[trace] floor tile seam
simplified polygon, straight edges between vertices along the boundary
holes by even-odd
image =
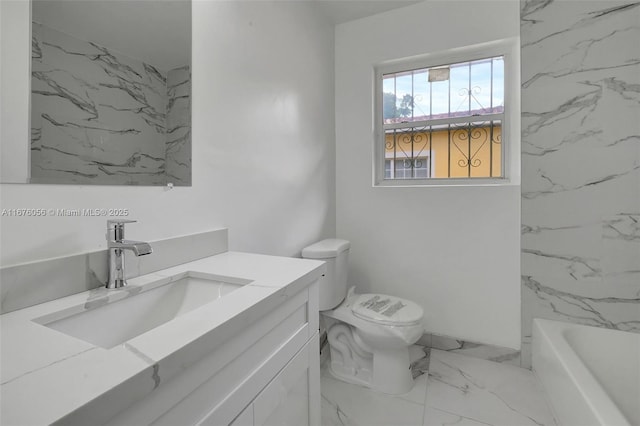
[[[534,418],[518,409],[512,406],[509,402],[505,400],[505,395],[498,394],[498,391],[489,387],[478,387],[471,382],[467,382],[475,387],[472,393],[473,393],[479,397],[483,397],[488,398],[504,408],[506,412],[516,413],[518,415],[529,419],[535,423],[539,423]],[[432,405],[425,401],[426,406],[444,411],[442,408]],[[440,381],[438,382],[445,386],[457,387],[448,382]],[[427,393],[427,399],[428,397],[428,392]]]
[[[405,402],[406,402],[419,406],[423,407],[424,406],[424,402],[422,403],[416,402],[415,400],[411,400],[406,398],[402,396],[390,396],[393,397],[395,399],[400,399]],[[425,398],[426,400],[426,395]]]
[[[499,391],[497,387],[492,384],[486,383],[478,383],[471,379],[476,379],[484,382],[483,377],[478,377],[477,372],[471,372],[464,370],[454,363],[450,365],[441,360],[440,362],[450,367],[458,367],[460,372],[465,372],[464,379],[470,384],[476,387],[476,391],[489,395],[510,411],[530,420],[537,425],[538,421],[533,416],[538,413],[530,415],[518,408],[515,408],[508,400],[508,394]],[[539,387],[534,373],[530,371],[521,371],[516,366],[516,370],[508,368],[505,374],[501,374],[502,380],[511,383],[519,383],[518,392],[530,396],[543,395],[542,391]],[[518,373],[514,375],[510,374],[512,372]],[[494,374],[492,379],[496,379]],[[442,384],[448,384],[446,381]]]
[[[419,406],[424,406],[424,402],[420,403],[410,399],[403,396],[407,394],[394,395],[377,392],[371,388],[364,386],[364,385],[346,382],[341,381],[341,380],[334,377],[329,373],[325,376],[321,375],[321,379],[325,377],[337,382],[344,383],[348,385],[355,386],[361,391],[371,394],[375,396],[382,396],[393,399],[399,399],[406,402]],[[428,378],[425,382],[425,400],[426,398],[427,389],[426,389]],[[322,392],[321,388],[321,396],[326,396]]]
[[[447,357],[446,354],[452,354],[456,357],[464,357],[458,359],[468,358],[470,362],[477,361],[481,362],[485,361],[486,362],[491,363],[492,367],[498,368],[501,366],[505,367],[504,369],[512,372],[515,374],[532,374],[532,370],[524,367],[504,362],[500,362],[489,359],[481,358],[459,352],[431,348],[432,350],[431,354],[439,361],[442,362],[442,359]]]
[[[425,371],[426,378],[425,383],[425,393],[424,400],[422,405],[423,405],[422,425],[424,426],[426,418],[427,404],[428,398],[429,378],[429,374],[428,369],[426,373]]]
[[[403,402],[405,402],[418,407],[423,407],[423,404],[407,399],[397,395],[388,395],[382,394],[384,395],[390,399],[400,400]],[[374,391],[370,389],[364,389],[367,390],[367,391],[377,395],[378,394]]]
[[[454,362],[447,361],[447,362],[441,359],[438,362],[453,370],[456,370],[464,380],[470,383],[479,389],[493,393],[491,390],[493,383],[484,383],[487,378],[481,377],[483,373],[476,371],[471,371],[462,367]],[[501,372],[488,376],[491,380],[495,380],[498,375],[504,380],[511,382],[522,382],[524,379],[527,384],[526,389],[528,391],[532,390],[536,392],[535,386],[532,386],[527,385],[535,382],[535,376],[531,371],[521,372],[517,371],[515,376],[510,374],[514,370],[511,370],[503,373]]]
[[[397,397],[398,396],[387,395],[389,399],[401,400],[403,404],[407,403],[414,408],[418,408],[419,406],[423,410],[418,412],[422,414],[420,414],[417,419],[418,421],[422,420],[423,423],[424,419],[424,405],[416,402]],[[337,407],[341,412],[340,405],[326,395],[321,394],[322,399],[323,399],[329,404],[333,407],[333,406]],[[342,412],[350,422],[350,418],[346,412]],[[406,425],[412,425],[415,423],[406,423]],[[415,425],[423,425],[416,422]]]
[[[401,400],[402,402],[406,402],[419,407],[423,407],[425,403],[420,403],[413,400],[408,399],[400,395],[393,395],[377,392],[369,388],[355,384],[346,383],[349,385],[359,386],[358,390],[372,395],[377,397],[381,397],[389,399]],[[331,401],[330,396],[323,393],[321,388],[321,396],[330,401]]]
[[[426,348],[425,353],[426,358],[427,356],[427,361],[426,370],[423,374],[426,376],[425,385],[425,394],[423,404],[422,425],[424,426],[426,418],[428,391],[430,379],[430,370],[433,353],[433,348]]]
[[[409,399],[405,396],[414,391],[413,387],[408,393],[394,396],[396,398],[402,399],[402,400],[416,404],[420,405],[424,405],[426,398],[428,382],[428,372],[426,372],[421,375],[415,378],[414,382],[418,379],[424,375],[425,377],[425,382],[423,386],[424,392],[424,397],[422,398],[422,402],[416,402],[415,400]]]
[[[524,421],[528,420],[532,423],[527,423],[527,424],[543,426],[543,424],[537,416],[545,413],[537,410],[534,414],[524,412],[512,406],[508,403],[494,391],[488,389],[484,389],[485,396],[489,395],[498,403],[502,405],[502,413],[508,413],[512,416],[515,415],[519,417]],[[471,419],[483,423],[487,422],[465,415],[430,404],[425,404],[425,407],[435,409]],[[555,420],[553,414],[550,416]]]
[[[335,411],[336,417],[338,421],[339,421],[341,425],[345,425],[345,424],[340,414],[342,413],[345,417],[347,419],[348,423],[350,423],[349,418],[346,413],[343,412],[338,404],[332,400],[331,400],[324,395],[321,394],[321,402],[324,401],[331,407],[332,411],[336,410]],[[322,408],[321,411],[322,413]]]
[[[427,410],[427,409],[431,409],[439,411],[448,414],[460,417],[461,418],[467,419],[482,424],[492,426],[492,424],[482,420],[449,410],[448,410],[430,405],[425,405],[425,415]],[[423,421],[423,426],[424,424],[424,419]]]

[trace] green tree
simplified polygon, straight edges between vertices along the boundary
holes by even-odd
[[[399,116],[397,115],[396,98],[393,93],[383,92],[383,118],[386,119],[396,118]]]
[[[408,94],[405,94],[402,99],[400,103],[400,107],[398,109],[398,113],[400,117],[407,117],[411,116],[413,111],[414,105],[414,101],[412,96]]]
[[[414,107],[414,101],[412,96],[406,93],[400,100],[399,106],[398,103],[398,99],[394,93],[384,92],[383,95],[383,118],[386,119],[407,117],[411,115]]]

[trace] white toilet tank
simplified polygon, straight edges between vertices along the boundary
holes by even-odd
[[[302,250],[302,258],[322,260],[326,262],[327,269],[325,275],[320,279],[319,286],[319,310],[322,311],[332,309],[339,305],[343,300],[347,293],[347,277],[348,255],[350,246],[350,242],[342,239],[326,239],[308,246]]]

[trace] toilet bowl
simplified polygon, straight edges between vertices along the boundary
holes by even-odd
[[[422,308],[413,302],[397,297],[380,294],[356,294],[353,286],[347,293],[347,261],[350,244],[347,240],[329,239],[314,244],[302,250],[302,257],[327,261],[327,271],[319,283],[321,323],[326,329],[330,352],[329,372],[337,378],[347,382],[359,384],[387,394],[402,394],[410,391],[413,386],[413,381],[410,369],[409,347],[421,337],[424,331]]]
[[[413,386],[413,380],[410,368],[409,347],[422,336],[424,329],[421,321],[423,316],[422,308],[410,301],[391,296],[378,294],[354,294],[353,287],[345,301],[334,309],[321,312],[321,316],[327,329],[327,334],[330,351],[329,371],[337,378],[347,382],[363,385],[387,394],[402,394],[410,391]],[[389,315],[383,314],[390,311],[395,311]]]

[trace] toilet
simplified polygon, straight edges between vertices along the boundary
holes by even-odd
[[[302,258],[324,260],[327,264],[327,271],[320,281],[319,288],[321,322],[325,325],[330,351],[330,359],[329,370],[333,376],[344,381],[365,386],[386,394],[402,394],[410,391],[413,386],[413,380],[410,368],[409,348],[425,333],[422,321],[424,313],[422,308],[413,302],[397,297],[381,294],[356,294],[354,286],[347,290],[347,265],[350,242],[342,239],[327,239],[311,245],[302,250]]]

